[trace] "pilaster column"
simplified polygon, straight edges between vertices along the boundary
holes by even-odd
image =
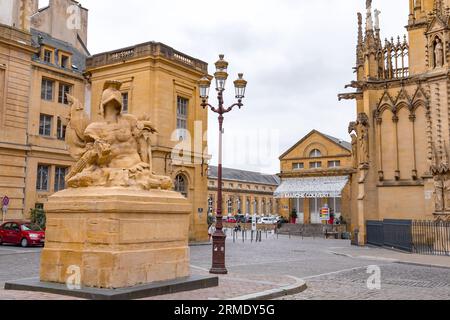
[[[395,114],[392,119],[393,120],[395,129],[394,130],[394,135],[395,155],[395,161],[396,165],[395,176],[395,180],[400,180],[400,171],[399,154],[398,135],[398,125],[399,119],[397,114]]]

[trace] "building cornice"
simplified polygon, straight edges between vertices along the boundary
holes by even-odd
[[[322,160],[320,159],[330,160],[328,159],[343,158],[351,158],[352,156],[349,150],[349,154],[341,154],[325,156],[320,157],[316,158],[306,157],[302,157],[284,158],[280,160],[282,161],[305,161],[316,162]]]
[[[266,195],[268,196],[272,196],[275,194],[272,192],[268,192],[253,190],[232,189],[228,189],[224,188],[221,190],[225,193],[245,194]],[[215,187],[208,187],[208,191],[213,192],[218,192],[218,189]]]
[[[331,168],[323,169],[306,169],[293,172],[294,171],[280,173],[279,175],[282,179],[287,178],[297,178],[310,177],[333,176],[342,176],[355,174],[357,171],[356,169],[348,167],[340,168],[329,169]]]
[[[37,69],[40,69],[44,71],[52,73],[58,76],[63,76],[68,77],[82,81],[86,80],[85,79],[82,74],[79,74],[72,72],[59,68],[39,63],[35,61],[33,61],[31,65]]]
[[[133,46],[112,51],[102,53],[94,55],[88,58],[86,62],[86,71],[92,71],[132,62],[138,60],[147,59],[158,60],[181,67],[195,74],[203,75],[208,72],[208,64],[200,60],[187,55],[176,50],[164,44],[156,42],[148,42]]]

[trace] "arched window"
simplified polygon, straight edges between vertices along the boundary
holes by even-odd
[[[237,198],[237,204],[238,214],[242,214],[242,207],[241,198],[239,198],[241,197]]]
[[[230,197],[227,203],[227,207],[228,215],[232,215],[233,213],[233,199]]]
[[[187,181],[186,177],[184,175],[180,174],[176,176],[175,181],[175,191],[180,192],[183,196],[187,198],[188,194],[187,189],[188,191]]]
[[[319,151],[321,150],[315,149],[311,151],[310,154],[310,158],[318,158],[322,156],[321,152]]]

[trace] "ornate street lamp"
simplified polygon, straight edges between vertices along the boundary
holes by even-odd
[[[220,55],[219,60],[215,63],[216,71],[214,75],[216,83],[216,90],[218,93],[218,107],[214,107],[208,103],[211,81],[205,76],[199,81],[200,95],[202,102],[201,106],[204,108],[209,107],[213,112],[218,114],[219,126],[219,147],[218,170],[218,190],[216,222],[216,232],[212,235],[213,243],[213,249],[211,274],[228,274],[225,264],[225,244],[226,236],[223,231],[222,198],[222,147],[224,114],[232,111],[235,106],[239,107],[239,109],[243,106],[242,101],[245,96],[245,90],[248,82],[243,79],[243,74],[239,74],[238,79],[234,82],[236,93],[236,98],[239,101],[227,108],[224,105],[223,94],[228,76],[227,70],[228,68],[228,62],[224,60],[224,55]]]

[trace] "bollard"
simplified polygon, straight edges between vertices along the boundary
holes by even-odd
[[[252,229],[251,234],[251,243],[253,243],[253,240],[254,232]]]
[[[242,238],[243,244],[245,241],[245,232],[246,231],[242,230]]]

